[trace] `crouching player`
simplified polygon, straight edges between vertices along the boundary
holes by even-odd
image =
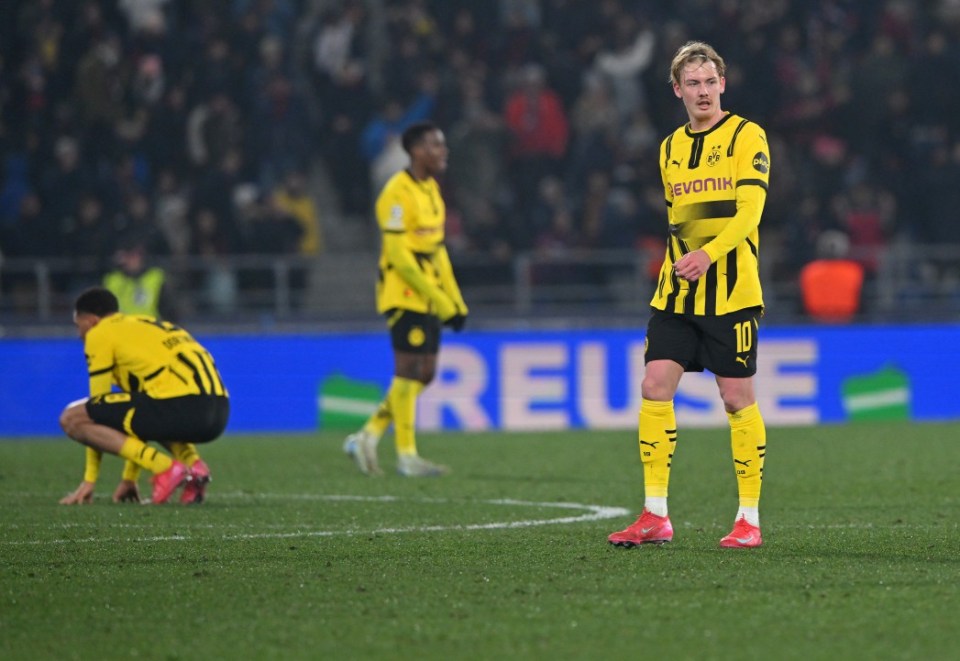
[[[184,329],[151,316],[119,314],[118,299],[107,289],[96,287],[84,291],[75,302],[74,321],[84,345],[89,375],[90,397],[69,404],[59,418],[66,435],[87,447],[85,477],[76,490],[61,500],[62,505],[91,502],[103,451],[127,459],[123,480],[114,493],[114,500],[140,500],[135,481],[140,467],[152,471],[152,503],[165,503],[180,486],[186,484],[181,503],[202,502],[210,472],[192,444],[212,441],[222,434],[229,416],[229,396],[210,353]],[[160,442],[174,454],[174,458],[146,444],[144,439]],[[115,384],[120,392],[111,392]]]

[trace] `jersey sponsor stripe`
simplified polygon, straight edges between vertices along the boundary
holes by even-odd
[[[716,201],[703,202],[691,204],[675,209],[674,213],[674,217],[677,222],[687,222],[707,219],[730,218],[736,215],[736,200],[720,200]]]

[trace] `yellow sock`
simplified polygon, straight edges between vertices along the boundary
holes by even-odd
[[[195,445],[191,443],[181,442],[169,442],[168,447],[174,458],[189,467],[193,466],[200,458]]]
[[[392,413],[394,422],[395,445],[398,455],[417,455],[415,433],[416,407],[416,401],[424,386],[421,382],[400,377],[394,377],[388,393],[389,407]]]
[[[672,401],[665,402],[642,399],[639,420],[639,435],[640,453],[644,471],[645,496],[649,498],[666,498],[668,494],[668,487],[671,462],[677,439],[676,420]]]
[[[141,470],[141,467],[129,460],[125,460],[122,475],[123,480],[135,482],[138,481]]]
[[[363,430],[379,439],[383,436],[393,419],[390,407],[390,395],[389,390],[386,396],[380,403],[376,411],[366,422],[363,427]]]
[[[173,461],[168,455],[164,454],[133,437],[128,436],[119,452],[119,456],[129,460],[141,467],[149,470],[155,474],[164,472],[169,469]]]
[[[765,426],[757,404],[755,403],[734,413],[728,413],[731,431],[731,441],[733,457],[737,479],[740,507],[758,508],[760,495],[765,454],[766,438]]]

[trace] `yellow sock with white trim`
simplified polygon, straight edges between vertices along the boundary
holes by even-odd
[[[765,427],[758,405],[754,403],[734,413],[728,413],[731,432],[731,443],[738,488],[740,509],[738,518],[742,515],[753,525],[759,525],[758,506],[760,497],[766,444],[766,434]]]
[[[667,500],[670,469],[677,438],[677,429],[673,401],[657,401],[642,399],[639,417],[639,445],[644,474],[645,508],[658,516],[667,516]]]
[[[417,455],[415,433],[416,411],[416,400],[424,388],[424,384],[419,381],[394,376],[388,395],[390,409],[393,415],[395,442],[398,455]]]
[[[167,455],[133,437],[128,436],[125,441],[118,454],[123,458],[131,461],[141,467],[151,471],[155,474],[164,472],[171,467],[173,460]]]

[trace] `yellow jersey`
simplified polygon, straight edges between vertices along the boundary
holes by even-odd
[[[114,384],[125,392],[140,392],[157,399],[194,395],[229,396],[221,377],[209,352],[185,330],[171,323],[148,316],[116,313],[103,318],[86,333],[84,349],[89,375],[90,396],[108,394]]]
[[[414,259],[428,286],[443,290],[442,264],[438,264],[438,253],[442,248],[445,256],[445,206],[437,181],[432,177],[418,181],[405,169],[390,177],[377,199],[375,211],[381,233],[402,235],[402,249]],[[402,277],[382,246],[379,262],[379,272],[376,290],[377,310],[381,313],[397,308],[426,313],[434,312],[431,300]]]
[[[764,131],[759,125],[728,112],[716,125],[704,131],[694,132],[685,124],[663,141],[660,148],[660,170],[665,192],[669,232],[666,254],[651,305],[656,308],[677,313],[701,315],[720,315],[746,308],[763,305],[759,271],[759,225],[769,184],[770,156]],[[685,254],[701,248],[709,255],[712,263],[707,272],[695,282],[686,282],[673,272],[673,263]]]

